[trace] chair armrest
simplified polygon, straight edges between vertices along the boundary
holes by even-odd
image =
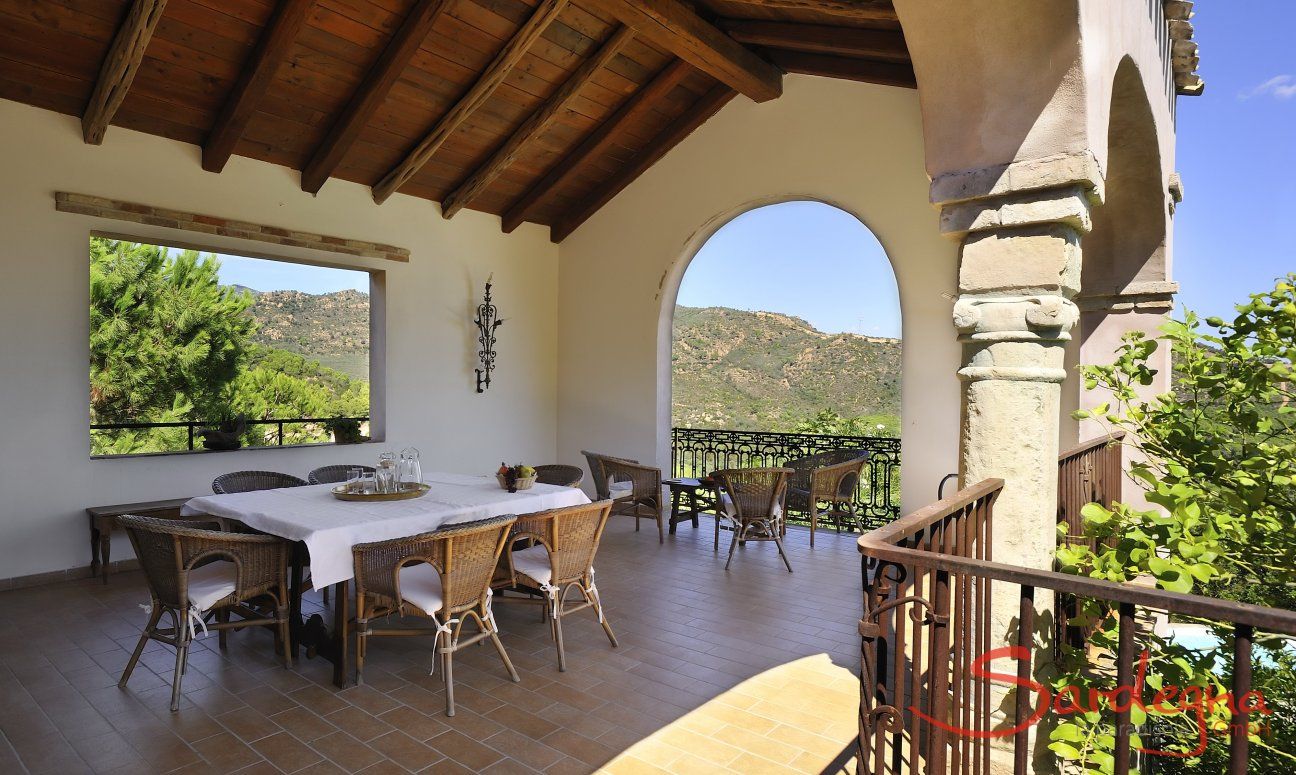
[[[286,585],[289,543],[280,538],[272,536],[185,529],[178,537],[180,543],[182,567],[189,570],[211,559],[224,559],[234,562],[237,568],[235,598],[240,601]],[[286,604],[286,598],[281,603]]]
[[[663,478],[661,470],[653,467],[624,461],[616,461],[608,459],[603,462],[604,469],[609,478],[615,481],[629,481],[633,484],[632,497],[635,499],[651,497],[660,498]]]
[[[868,461],[862,457],[857,459],[815,469],[812,473],[810,489],[812,497],[818,500],[840,500],[845,494],[842,490],[848,486],[852,489],[857,486],[864,467]]]

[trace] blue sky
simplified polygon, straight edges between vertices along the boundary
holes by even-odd
[[[1186,195],[1176,214],[1173,276],[1182,286],[1178,302],[1206,315],[1232,316],[1233,305],[1270,286],[1277,276],[1296,270],[1296,50],[1284,21],[1290,14],[1292,0],[1198,3],[1195,23],[1202,59],[1199,71],[1207,83],[1204,96],[1178,98],[1178,166]],[[805,318],[821,330],[899,336],[899,312],[894,279],[883,251],[871,234],[852,216],[823,204],[799,202],[756,209],[730,222],[708,241],[690,266],[680,289],[678,304],[778,311]]]
[[[368,272],[313,266],[266,259],[247,258],[225,254],[217,254],[221,264],[219,275],[223,284],[245,286],[258,291],[287,290],[298,290],[314,294],[328,293],[346,289],[353,289],[368,293],[370,289]]]

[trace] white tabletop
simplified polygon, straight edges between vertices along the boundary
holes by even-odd
[[[257,530],[307,544],[310,554],[312,584],[316,589],[353,578],[352,545],[411,536],[437,529],[444,525],[477,520],[507,514],[524,514],[591,502],[579,488],[537,484],[527,490],[511,493],[500,488],[494,476],[473,476],[445,473],[432,473],[424,475],[431,491],[418,499],[371,503],[338,500],[330,494],[331,484],[195,497],[187,502],[181,511],[187,515],[206,514],[238,520]]]

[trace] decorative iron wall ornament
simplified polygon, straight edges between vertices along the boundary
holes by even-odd
[[[483,301],[477,308],[477,315],[474,322],[478,330],[479,349],[477,355],[483,367],[476,369],[476,393],[482,393],[490,387],[492,372],[495,366],[496,331],[505,321],[499,317],[497,307],[492,304],[491,293],[493,272],[486,281]]]

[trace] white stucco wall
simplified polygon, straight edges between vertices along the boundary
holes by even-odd
[[[678,286],[689,261],[708,236],[735,215],[757,205],[789,199],[818,199],[854,213],[873,231],[889,255],[897,275],[903,319],[902,484],[905,511],[932,501],[941,476],[957,470],[959,350],[951,320],[951,300],[942,296],[956,288],[957,243],[939,235],[936,212],[929,203],[917,93],[909,90],[804,76],[788,76],[782,99],[758,105],[739,97],[562,243],[559,368],[559,453],[564,462],[580,463],[579,449],[593,449],[669,466],[670,370],[670,319]],[[790,260],[787,272],[799,270]]]
[[[0,100],[0,277],[4,277],[0,324],[0,579],[88,565],[89,553],[85,506],[209,494],[212,477],[238,468],[279,470],[301,476],[322,463],[369,462],[381,452],[413,444],[423,451],[426,468],[466,472],[490,472],[502,459],[550,462],[556,450],[556,399],[558,250],[540,227],[526,226],[511,235],[501,234],[498,218],[468,211],[446,222],[430,202],[398,195],[379,208],[364,187],[334,179],[317,198],[300,191],[297,172],[236,156],[220,176],[201,171],[198,148],[113,127],[102,147],[84,145],[77,119]],[[386,407],[386,443],[355,447],[267,450],[91,461],[88,452],[88,236],[92,228],[162,241],[186,240],[233,252],[243,249],[386,272],[386,390],[373,398]],[[410,248],[413,255],[408,264],[286,248],[55,212],[53,194],[57,189]],[[495,296],[507,323],[500,331],[498,376],[486,395],[475,394],[472,369],[476,346],[470,319],[488,273],[495,272]],[[113,540],[113,560],[132,556],[124,534]]]

